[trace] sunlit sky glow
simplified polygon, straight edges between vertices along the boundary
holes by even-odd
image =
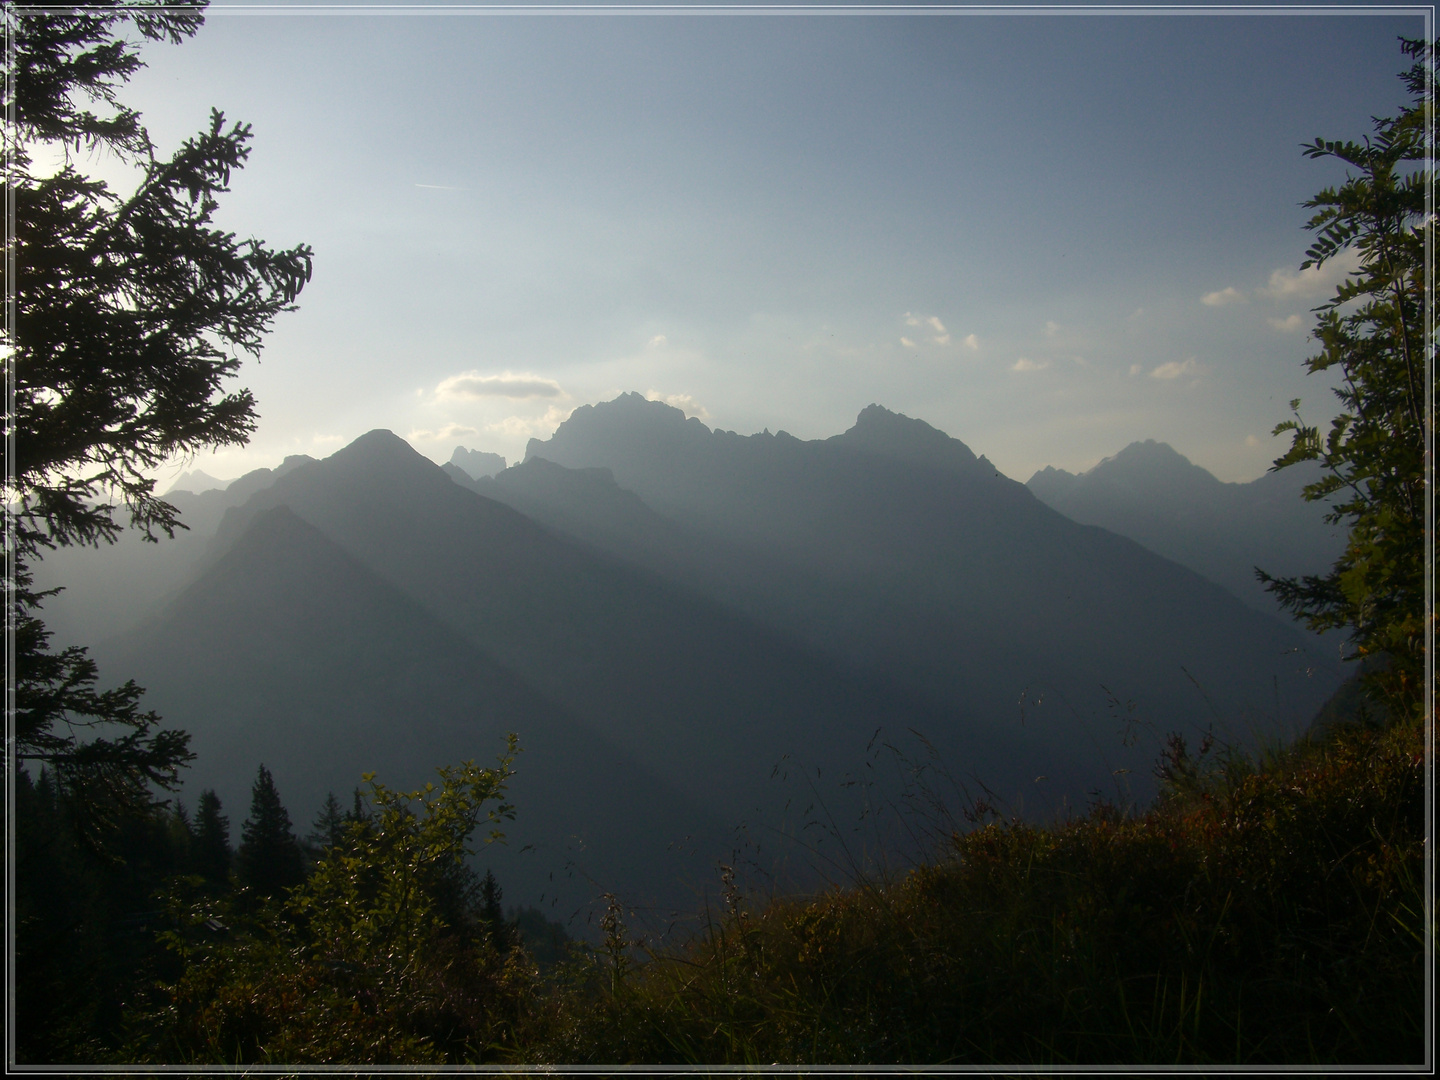
[[[1405,102],[1398,36],[1424,36],[1420,9],[1293,9],[1279,13],[732,15],[288,10],[213,7],[194,40],[145,48],[147,67],[125,90],[163,151],[202,128],[212,105],[254,126],[253,158],[222,200],[221,224],[279,247],[303,241],[315,247],[315,278],[239,378],[258,398],[262,422],[250,446],[178,465],[229,479],[298,451],[321,457],[376,426],[392,429],[441,462],[459,444],[519,459],[530,436],[547,437],[572,409],[636,389],[726,429],[825,437],[845,430],[871,401],[932,422],[1022,481],[1046,464],[1081,470],[1137,439],[1160,438],[1228,481],[1257,477],[1282,448],[1269,434],[1296,396],[1316,418],[1330,408],[1324,384],[1302,372],[1313,308],[1337,282],[1337,267],[1299,273],[1307,240],[1301,203],[1344,170],[1301,157],[1302,141],[1359,137]],[[121,181],[112,162],[88,165]]]

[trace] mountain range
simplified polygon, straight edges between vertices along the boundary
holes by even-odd
[[[1280,607],[1255,576],[1257,566],[1273,576],[1285,577],[1321,574],[1332,566],[1344,547],[1345,531],[1324,521],[1328,503],[1304,501],[1301,489],[1321,477],[1319,464],[1308,462],[1266,473],[1249,483],[1224,483],[1165,444],[1150,440],[1134,443],[1080,475],[1051,467],[1036,472],[1026,484],[1038,499],[1076,521],[1099,526],[1128,537],[1222,585],[1251,606],[1267,613],[1280,613]]]
[[[307,821],[329,790],[345,797],[366,770],[392,785],[421,785],[437,764],[494,757],[512,729],[524,747],[512,793],[519,812],[506,850],[487,852],[513,901],[577,907],[605,889],[660,908],[684,906],[713,885],[715,864],[743,857],[782,887],[812,886],[824,868],[902,840],[917,802],[943,794],[951,809],[984,790],[1007,812],[1045,817],[1095,797],[1146,799],[1158,740],[1171,729],[1245,739],[1303,727],[1338,681],[1336,670],[1290,625],[1246,606],[1213,582],[1115,533],[1068,519],[945,433],[872,405],[847,432],[824,441],[712,430],[667,405],[630,395],[578,410],[519,464],[480,479],[452,463],[437,467],[389,432],[374,431],[323,461],[301,459],[194,497],[182,510],[195,527],[157,580],[168,598],[95,652],[103,671],[148,687],[148,704],[195,738],[187,793],[214,786],[238,823],[258,764],[267,764],[298,821]]]

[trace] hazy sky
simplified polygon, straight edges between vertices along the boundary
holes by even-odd
[[[315,248],[315,278],[240,378],[258,397],[262,423],[250,447],[192,463],[225,479],[299,451],[321,457],[373,427],[391,428],[438,461],[460,444],[517,458],[577,406],[633,389],[680,405],[712,426],[822,438],[845,430],[871,401],[942,427],[1020,481],[1047,464],[1082,470],[1136,439],[1161,438],[1226,480],[1257,477],[1282,448],[1268,433],[1298,395],[1308,416],[1329,415],[1325,385],[1302,372],[1312,315],[1335,276],[1296,273],[1308,242],[1301,203],[1344,172],[1300,155],[1304,140],[1359,137],[1405,102],[1397,36],[1424,36],[1420,9],[1289,9],[1277,14],[746,14],[387,12],[212,7],[198,36],[179,46],[147,45],[147,67],[125,91],[163,151],[202,128],[212,105],[254,126],[254,155],[221,204],[224,227],[283,247],[304,240]]]

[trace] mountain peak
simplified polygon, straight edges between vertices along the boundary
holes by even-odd
[[[1090,481],[1127,484],[1139,483],[1168,485],[1177,494],[1179,488],[1201,486],[1206,488],[1222,484],[1207,470],[1194,464],[1168,444],[1150,439],[1131,443],[1115,455],[1105,459],[1082,475]]]
[[[215,489],[223,490],[231,481],[220,480],[200,470],[196,470],[183,472],[167,490],[166,495],[178,492],[188,492],[196,494]]]
[[[326,461],[351,465],[372,465],[384,462],[396,464],[422,457],[407,441],[388,429],[374,429],[357,438],[330,456]]]
[[[531,439],[527,445],[525,460],[538,456],[556,460],[570,451],[594,445],[597,440],[608,441],[619,440],[621,444],[654,452],[669,452],[686,442],[709,436],[711,430],[696,418],[688,418],[682,410],[662,402],[648,399],[637,392],[631,391],[620,395],[611,401],[577,407],[558,427],[549,440]]]
[[[855,425],[843,434],[832,438],[845,444],[911,463],[963,472],[973,470],[980,461],[965,444],[921,420],[914,419],[872,403],[859,413]]]
[[[506,460],[502,455],[467,448],[457,445],[448,463],[455,466],[475,480],[493,476],[505,469],[507,465]]]

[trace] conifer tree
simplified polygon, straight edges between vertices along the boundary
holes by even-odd
[[[345,824],[358,823],[365,823],[370,821],[371,815],[365,804],[360,788],[356,787],[353,791],[353,797],[352,808],[344,813]]]
[[[508,951],[511,937],[510,929],[505,920],[501,904],[502,890],[492,870],[487,869],[485,876],[480,886],[480,920],[487,930],[491,939],[502,952]]]
[[[304,863],[288,812],[284,806],[268,769],[262,763],[252,790],[252,802],[249,816],[242,826],[242,842],[236,854],[236,870],[240,881],[261,896],[274,896],[304,880]]]
[[[222,803],[213,789],[202,792],[199,800],[192,847],[192,864],[196,872],[213,884],[224,885],[228,883],[233,851],[230,846],[228,818],[221,813]]]
[[[347,827],[347,815],[342,811],[338,800],[332,791],[327,793],[327,797],[313,824],[313,830],[309,838],[312,843],[325,848],[333,848],[342,841]]]
[[[141,67],[140,40],[181,42],[203,23],[204,0],[126,3],[100,0],[81,7],[4,6],[3,106],[6,111],[3,195],[14,226],[5,233],[6,278],[14,286],[0,347],[0,372],[14,391],[4,410],[7,599],[13,624],[13,666],[6,675],[15,692],[14,757],[46,765],[75,816],[78,840],[99,851],[126,820],[156,806],[153,788],[173,790],[190,755],[186,733],[159,729],[159,717],[138,707],[142,690],[133,683],[98,693],[95,667],[82,647],[53,651],[39,611],[46,593],[34,590],[27,567],[55,546],[112,544],[123,529],[119,506],[148,540],[182,527],[174,507],[157,497],[147,473],[177,455],[246,442],[255,422],[255,403],[248,391],[226,392],[223,383],[239,369],[242,354],[258,355],[263,337],[310,278],[311,251],[304,245],[279,252],[214,226],[218,199],[249,154],[250,129],[212,110],[207,127],[168,157],[159,157],[137,113],[118,102],[118,89]],[[105,152],[141,173],[134,192],[117,192],[76,168],[75,151]],[[59,156],[55,170],[34,165]]]

